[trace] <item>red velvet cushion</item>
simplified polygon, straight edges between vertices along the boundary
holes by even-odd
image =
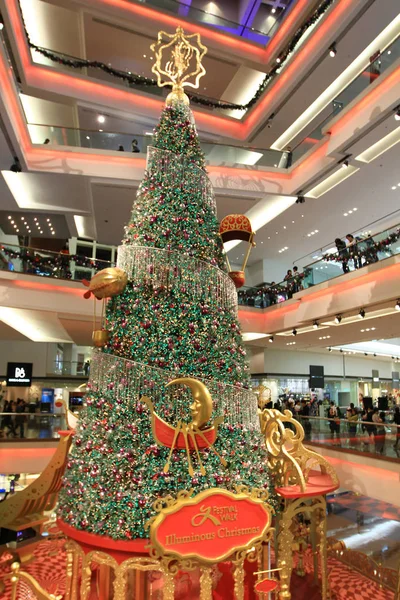
[[[300,486],[296,485],[294,486],[276,487],[276,492],[284,498],[289,498],[310,497],[328,494],[336,490],[340,486],[334,482],[329,474],[322,474],[318,471],[310,471],[308,481],[306,484],[306,488],[304,492],[302,492]]]

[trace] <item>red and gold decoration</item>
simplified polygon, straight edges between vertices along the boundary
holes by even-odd
[[[102,300],[102,305],[100,321],[100,329],[97,329],[96,316],[96,305],[94,302],[93,328],[94,327],[92,337],[93,345],[99,348],[104,347],[108,342],[110,338],[110,332],[103,328],[106,299],[113,297],[122,293],[126,287],[128,279],[126,272],[118,267],[110,267],[100,271],[94,275],[90,282],[83,280],[83,284],[88,287],[88,291],[84,294],[84,298],[88,299],[92,294],[95,299]]]
[[[217,417],[209,428],[204,426],[211,419],[213,403],[209,390],[201,381],[191,378],[179,378],[171,381],[168,385],[180,384],[189,387],[192,393],[193,402],[190,407],[192,420],[189,424],[180,419],[175,426],[170,425],[155,412],[151,399],[143,396],[140,400],[149,407],[151,413],[152,431],[155,440],[159,445],[170,448],[168,460],[164,467],[164,474],[169,472],[173,449],[186,449],[189,475],[194,476],[194,470],[191,455],[195,451],[199,463],[201,475],[205,475],[205,470],[199,450],[207,448],[217,455],[222,465],[227,466],[225,459],[217,452],[213,445],[217,438],[218,428],[224,417]]]
[[[235,240],[248,241],[248,247],[243,262],[242,266],[240,271],[232,271],[227,254],[226,255],[226,259],[228,264],[229,274],[237,289],[241,287],[245,284],[245,276],[244,272],[248,261],[251,250],[255,245],[254,239],[255,233],[252,229],[250,221],[245,215],[235,214],[230,214],[222,219],[219,229],[219,233],[224,243]]]
[[[150,541],[155,554],[172,559],[193,560],[205,565],[210,565],[225,561],[238,552],[248,551],[264,539],[271,526],[271,509],[266,502],[267,494],[255,490],[253,494],[245,493],[238,488],[236,493],[216,488],[204,491],[192,498],[189,493],[181,494],[176,501],[169,502],[164,507],[164,499],[154,507],[159,510],[159,514],[152,520],[150,530]]]

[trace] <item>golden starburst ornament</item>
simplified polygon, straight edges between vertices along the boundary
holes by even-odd
[[[159,87],[172,86],[172,92],[167,96],[166,104],[170,105],[177,101],[189,104],[189,99],[184,91],[184,87],[198,88],[200,78],[207,72],[202,64],[202,60],[208,49],[201,43],[200,34],[196,33],[186,36],[182,27],[178,27],[175,34],[169,34],[164,31],[159,31],[157,42],[151,45],[151,49],[155,55],[155,62],[152,68],[152,72],[157,75],[157,82]]]

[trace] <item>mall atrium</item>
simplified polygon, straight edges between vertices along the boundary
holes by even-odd
[[[0,0],[0,598],[13,600],[400,600],[400,0]]]

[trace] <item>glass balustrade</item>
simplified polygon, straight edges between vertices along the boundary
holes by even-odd
[[[31,139],[33,143],[48,145],[53,148],[57,146],[70,146],[82,148],[87,148],[145,154],[148,147],[152,145],[152,136],[80,129],[38,124],[28,124]],[[237,146],[206,142],[201,142],[201,146],[204,152],[208,164],[218,166],[230,164],[237,164],[251,166],[285,168],[287,162],[285,158],[286,153],[269,149],[254,148],[250,146]]]
[[[340,448],[359,453],[376,455],[400,460],[400,427],[392,423],[392,417],[391,413],[386,413],[387,422],[380,424],[362,421],[350,422],[346,419],[332,419],[317,417],[297,417],[304,429],[306,441],[336,449]],[[0,441],[23,439],[34,440],[55,439],[59,437],[58,431],[66,429],[67,425],[64,413],[58,414],[39,412],[29,413],[1,412],[0,417]]]
[[[393,424],[391,413],[386,413],[385,422],[377,424],[360,420],[351,422],[346,419],[332,419],[317,417],[306,417],[300,416],[296,417],[303,426],[305,433],[305,440],[324,446],[336,449],[341,448],[346,450],[392,458],[400,460],[400,426]]]
[[[67,429],[65,413],[55,414],[40,412],[33,413],[29,412],[20,413],[10,412],[0,412],[0,442],[22,439],[31,440],[40,440],[57,439],[60,437],[58,431]]]
[[[90,280],[96,272],[108,267],[115,266],[114,263],[97,259],[93,259],[78,255],[72,255],[28,247],[8,244],[0,244],[0,270],[9,271],[52,278],[73,280],[80,281],[84,279]]]
[[[59,375],[63,375],[83,377],[89,377],[90,373],[90,363],[86,362],[78,361],[74,361],[56,360],[53,364],[53,368],[52,373]]]
[[[238,304],[244,306],[250,306],[258,308],[266,308],[283,302],[293,297],[293,295],[303,289],[303,274],[299,274],[289,279],[276,284],[272,283],[267,285],[254,287],[245,287],[238,291]]]
[[[242,24],[204,10],[191,6],[191,2],[180,2],[173,0],[140,0],[140,4],[144,4],[165,11],[201,24],[215,28],[225,32],[245,38],[253,42],[265,45],[277,30],[290,5],[293,0],[287,0],[275,8],[275,13],[262,21],[262,26],[248,27],[246,22]],[[257,14],[255,18],[257,24]]]
[[[368,237],[345,248],[339,252],[333,246],[326,260],[322,259],[316,261],[304,267],[304,275],[303,286],[307,288],[332,279],[349,272],[362,268],[366,266],[383,260],[400,253],[400,229],[398,225],[394,227]]]
[[[327,123],[332,120],[335,116],[345,108],[359,95],[367,88],[371,85],[389,68],[397,61],[400,56],[400,37],[398,37],[382,52],[373,57],[370,63],[332,102],[332,106],[328,116],[323,118],[319,125],[306,135],[292,150],[292,161],[293,165],[298,160],[325,137],[323,131]]]

